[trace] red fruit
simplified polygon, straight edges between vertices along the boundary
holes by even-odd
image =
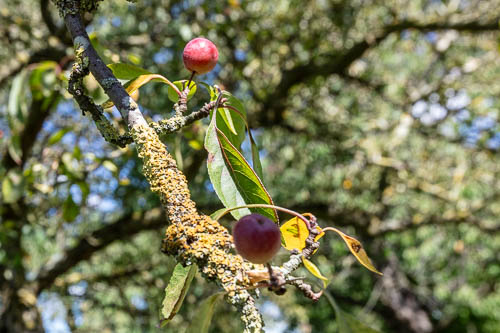
[[[196,74],[203,74],[208,72],[212,70],[215,66],[217,62],[218,58],[218,51],[216,47],[210,40],[203,38],[195,38],[189,42],[185,47],[183,53],[183,61],[185,66],[189,71],[196,72]]]
[[[279,228],[276,223],[273,222],[269,219],[259,214],[250,214],[240,219],[233,228],[233,239],[237,252],[244,258],[251,262],[258,264],[264,264],[271,260],[281,247],[281,236]]]

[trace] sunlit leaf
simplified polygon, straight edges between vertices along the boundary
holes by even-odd
[[[202,143],[201,145],[200,141],[196,140],[189,140],[188,143],[189,146],[195,150],[199,150],[203,148]]]
[[[131,94],[144,85],[151,81],[156,82],[161,82],[167,84],[171,82],[161,75],[157,74],[145,74],[139,76],[132,80],[127,82],[124,86],[125,89],[129,95]],[[104,103],[100,106],[105,109],[111,108],[114,104],[110,99]]]
[[[210,95],[210,97],[211,101],[215,101],[217,97],[217,93],[216,89],[205,82],[199,82],[199,84],[200,84],[206,88]]]
[[[169,282],[165,289],[165,297],[163,301],[161,314],[164,319],[164,323],[173,318],[179,310],[185,297],[191,283],[197,271],[197,266],[193,264],[185,267],[178,263],[175,267]]]
[[[221,208],[223,209],[220,209],[216,211],[210,215],[211,219],[212,219],[216,221],[220,219],[221,215],[226,211],[226,208]]]
[[[133,54],[128,54],[127,56],[128,60],[136,65],[139,65],[141,63],[141,59],[139,55]]]
[[[22,160],[23,154],[20,139],[20,135],[16,134],[13,134],[10,139],[10,143],[7,148],[8,148],[8,152],[12,159],[16,164],[20,165],[22,164]]]
[[[235,146],[239,151],[241,145],[245,139],[245,130],[248,126],[246,118],[246,111],[242,103],[235,97],[226,91],[222,91],[223,97],[227,99],[224,105],[228,107],[219,107],[217,114],[217,128],[224,133],[233,146]]]
[[[106,160],[102,162],[103,167],[104,167],[113,173],[116,173],[118,171],[118,167],[111,161],[110,160]]]
[[[81,180],[83,177],[83,173],[79,165],[72,154],[68,152],[64,152],[66,153],[63,153],[61,159],[64,173],[71,179],[75,181]]]
[[[53,187],[47,184],[43,183],[35,183],[33,184],[33,188],[34,188],[42,193],[46,194],[51,193],[54,189]]]
[[[153,74],[147,70],[137,66],[125,63],[113,63],[108,65],[108,66],[111,70],[117,79],[124,80],[131,80],[141,75],[148,74]]]
[[[8,102],[7,107],[7,116],[9,125],[11,132],[16,134],[20,132],[24,128],[26,116],[27,118],[27,111],[28,113],[26,102],[26,89],[28,85],[29,74],[27,70],[23,70],[14,78],[9,94]]]
[[[309,260],[303,257],[302,256],[303,263],[305,268],[310,272],[316,277],[322,280],[323,284],[323,287],[326,288],[329,283],[329,279],[323,276],[318,267],[313,263]]]
[[[294,249],[301,251],[305,248],[306,244],[306,239],[308,238],[309,234],[308,228],[303,220],[297,217],[295,217],[282,224],[280,229],[282,236],[282,244],[284,248],[291,251]],[[320,239],[325,233],[320,233],[315,239],[316,241]],[[319,231],[322,228],[317,227]]]
[[[57,81],[57,77],[54,71],[58,66],[57,62],[53,61],[46,61],[36,64],[32,69],[29,82],[33,98],[36,99],[41,99],[48,96],[52,93],[54,89],[54,85]],[[48,99],[44,102],[50,102],[50,99]]]
[[[56,132],[49,137],[48,142],[49,145],[52,145],[60,141],[64,136],[66,134],[70,131],[70,128],[65,128],[61,129]]]
[[[20,171],[16,169],[12,169],[7,173],[2,181],[2,196],[3,202],[8,203],[14,203],[18,201],[22,196],[24,192],[25,186],[25,179]]]
[[[191,323],[186,332],[201,333],[207,333],[209,329],[216,303],[222,295],[222,293],[219,293],[212,295],[207,298],[203,300],[196,313],[191,321]]]
[[[168,97],[172,102],[177,103],[179,99],[179,96],[175,90],[170,86],[169,86],[167,91]],[[190,90],[188,94],[187,98],[188,102],[196,92],[197,90],[197,86],[195,82],[196,81],[191,81],[190,86]],[[178,81],[174,81],[173,84],[180,90],[178,91],[183,91],[188,82],[187,80],[182,80]]]
[[[220,116],[221,116],[229,130],[235,135],[238,135],[238,133],[235,127],[233,120],[233,118],[229,109],[227,108],[221,108],[219,111]]]
[[[250,204],[273,204],[272,200],[259,177],[242,155],[239,148],[245,137],[246,119],[246,111],[240,101],[227,92],[223,92],[223,96],[229,101],[225,104],[231,106],[230,112],[234,128],[237,132],[237,136],[232,132],[222,114],[228,116],[227,112],[221,112],[224,108],[218,108],[211,116],[211,121],[205,137],[205,147],[209,154],[207,163],[210,179],[218,196],[227,209],[228,208]],[[275,209],[263,208],[246,208],[230,212],[234,217],[238,219],[253,212],[259,213],[278,222],[278,217]],[[217,99],[215,88],[202,83],[210,92],[212,101]]]
[[[29,80],[31,91],[34,96],[34,98],[39,99],[47,96],[53,91],[53,87],[57,80],[57,77],[54,71],[58,66],[57,62],[53,61],[44,61],[35,65],[32,69]],[[47,71],[51,71],[48,74]]]
[[[322,229],[325,231],[330,230],[335,232],[339,234],[345,242],[349,249],[362,265],[368,269],[378,274],[384,275],[376,269],[372,263],[366,252],[363,247],[359,241],[352,237],[347,235],[341,231],[337,229],[332,227]]]

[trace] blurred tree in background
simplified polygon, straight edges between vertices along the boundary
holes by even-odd
[[[500,122],[500,97],[499,17],[500,0],[284,1],[103,1],[95,14],[84,16],[95,47],[107,63],[128,62],[175,80],[189,78],[180,58],[185,42],[202,35],[216,43],[221,56],[215,71],[197,79],[221,85],[243,100],[260,147],[266,185],[277,205],[315,214],[322,226],[336,226],[360,239],[384,276],[380,278],[365,271],[348,252],[339,238],[326,238],[314,261],[331,282],[328,290],[342,309],[383,332],[497,332],[500,325]],[[133,332],[156,331],[163,292],[175,262],[158,251],[167,221],[162,217],[158,197],[150,192],[134,149],[118,149],[105,142],[90,118],[83,116],[66,90],[69,70],[74,59],[71,40],[53,4],[47,0],[1,0],[0,7],[0,169],[1,189],[0,226],[0,333],[16,327],[16,332]],[[269,332],[337,332],[338,323],[326,297],[314,304],[293,290],[280,297],[264,292],[259,301]],[[208,180],[203,140],[208,121],[204,120],[163,139],[187,177],[198,208],[208,214],[222,207]],[[180,313],[163,330],[169,332],[185,332],[201,301],[218,289],[197,276]],[[172,113],[166,85],[150,84],[141,89],[138,101],[145,116],[154,120]],[[211,327],[211,332],[239,332],[241,328],[230,305],[219,302]],[[87,89],[99,103],[108,99],[93,79],[86,78]],[[201,88],[190,103],[202,105],[209,97]],[[116,110],[110,116],[119,125],[120,117]]]

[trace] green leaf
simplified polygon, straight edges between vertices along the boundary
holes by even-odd
[[[262,165],[260,160],[260,156],[258,147],[252,136],[251,131],[252,130],[248,129],[248,132],[251,145],[252,158],[253,164],[253,168],[261,180],[263,180],[263,172]]]
[[[124,86],[125,89],[129,95],[131,94],[144,85],[151,81],[156,82],[160,82],[171,85],[170,81],[161,75],[157,74],[145,74],[137,77],[132,80],[127,82]],[[100,106],[105,109],[111,108],[114,104],[110,99],[104,103]]]
[[[68,194],[68,196],[63,205],[63,219],[68,222],[70,222],[74,221],[79,214],[80,212],[80,208],[73,200],[70,194]]]
[[[380,332],[368,326],[353,316],[347,313],[340,309],[340,308],[336,303],[332,296],[327,292],[323,293],[327,298],[330,304],[334,310],[336,314],[337,323],[339,328],[339,333],[380,333]]]
[[[223,212],[224,213],[226,210],[226,208],[221,208],[210,215],[211,219],[216,221],[219,220]]]
[[[246,119],[246,111],[242,103],[235,97],[228,92],[222,91],[223,97],[227,99],[225,105],[229,106],[225,108],[218,108],[217,117],[217,128],[222,131],[232,144],[239,150],[242,143],[245,139],[245,129],[248,127]]]
[[[50,136],[48,140],[48,144],[51,145],[52,145],[60,141],[64,136],[66,134],[70,131],[70,128],[63,128],[58,131]]]
[[[162,304],[162,309],[161,313],[165,322],[171,320],[179,310],[193,278],[197,271],[197,266],[193,264],[185,267],[180,264],[177,264],[174,269],[173,273],[167,286],[165,289],[165,297]]]
[[[141,59],[139,55],[133,54],[128,54],[127,56],[128,60],[135,64],[136,65],[140,64],[141,63]]]
[[[106,160],[102,162],[103,167],[104,167],[113,173],[116,173],[118,171],[118,167],[111,161],[110,160]]]
[[[11,169],[5,176],[2,182],[2,195],[4,203],[14,203],[18,201],[22,196],[24,192],[25,184],[25,180],[21,172],[16,169]]]
[[[75,181],[81,180],[83,177],[83,173],[80,167],[80,166],[74,158],[72,153],[66,152],[64,154],[63,152],[61,159],[63,166],[63,170],[66,175],[71,179]]]
[[[170,86],[169,86],[167,91],[168,97],[172,102],[177,103],[179,99],[179,96],[175,90]],[[197,90],[197,86],[195,82],[191,80],[190,86],[190,90],[188,94],[187,98],[188,102],[196,92]],[[183,91],[184,87],[184,85],[187,85],[187,80],[181,80],[179,81],[174,81],[173,84],[181,91]]]
[[[77,183],[80,188],[80,189],[82,193],[82,202],[85,202],[87,198],[90,193],[90,187],[88,183],[84,181],[78,181]]]
[[[224,134],[216,126],[216,117],[212,114],[212,119],[206,134],[205,143],[205,147],[209,154],[207,165],[210,178],[216,192],[223,204],[228,208],[250,204],[273,204],[273,201],[259,178],[252,169],[241,153],[235,148]],[[268,217],[277,222],[278,218],[275,210],[267,208],[252,208],[231,211],[232,215],[237,219],[249,214],[250,211],[258,213]]]
[[[211,101],[215,101],[217,98],[217,92],[215,88],[204,82],[199,82],[199,84],[200,84],[206,88],[210,95],[210,97]]]
[[[216,294],[212,295],[205,299],[200,306],[199,309],[194,316],[189,327],[186,332],[207,333],[209,329],[215,307],[215,305],[218,300],[223,294],[221,292]]]
[[[117,79],[126,80],[132,80],[141,75],[150,74],[152,73],[147,70],[142,68],[134,65],[123,63],[112,63],[114,64],[109,64],[108,66],[111,70]]]
[[[54,85],[57,81],[57,77],[54,71],[58,65],[55,61],[45,61],[40,63],[33,67],[30,77],[29,82],[33,97],[36,99],[41,99],[48,96],[52,93],[54,89]],[[45,73],[50,70],[52,72]]]
[[[17,134],[24,128],[25,120],[27,116],[27,98],[25,98],[26,87],[28,86],[28,80],[29,78],[27,70],[23,70],[14,78],[11,89],[9,93],[9,96],[7,108],[7,113],[9,126],[13,134]]]
[[[23,154],[21,146],[20,137],[18,134],[13,134],[10,139],[10,143],[8,146],[8,152],[9,154],[16,164],[21,165],[22,163],[22,156]]]

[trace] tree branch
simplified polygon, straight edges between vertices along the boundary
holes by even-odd
[[[81,55],[83,60],[84,65],[88,67],[91,72],[118,109],[123,118],[130,128],[136,125],[143,125],[148,126],[137,105],[128,94],[121,84],[102,60],[93,47],[91,43],[79,14],[73,14],[69,13],[64,18],[67,27],[72,37],[76,53]]]
[[[53,18],[49,9],[50,0],[40,0],[40,11],[44,22],[51,34],[56,37],[60,39],[63,44],[67,45],[71,45],[73,41],[69,37],[65,28],[64,30],[64,26],[58,26],[54,23]]]
[[[267,111],[260,112],[260,124],[274,124],[281,123],[283,119],[282,114],[286,107],[286,101],[289,89],[300,82],[304,82],[314,77],[321,76],[326,77],[335,74],[344,76],[350,65],[356,60],[362,57],[366,51],[377,46],[393,33],[400,32],[408,29],[412,29],[420,31],[449,30],[476,32],[499,31],[498,18],[489,22],[483,23],[476,22],[456,23],[439,22],[427,23],[420,23],[412,21],[405,21],[386,26],[376,37],[360,41],[342,54],[331,54],[317,57],[311,60],[307,63],[282,72],[282,77],[280,82],[270,95],[269,94],[263,102],[262,109]]]
[[[116,221],[93,232],[89,235],[79,240],[76,246],[64,252],[56,261],[47,263],[40,271],[36,280],[37,282],[36,290],[37,294],[51,286],[56,279],[81,262],[88,259],[98,251],[106,247],[115,241],[127,239],[142,231],[158,229],[166,224],[165,218],[162,216],[160,208],[149,211],[146,215],[134,219],[131,214],[125,216]]]

